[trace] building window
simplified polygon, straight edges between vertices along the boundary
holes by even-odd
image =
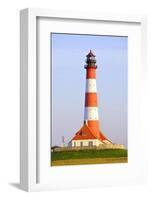
[[[92,147],[93,146],[93,142],[91,141],[89,141],[88,144],[89,147]]]
[[[76,147],[76,142],[74,142],[74,147]]]
[[[83,147],[83,142],[80,142],[80,146]]]
[[[80,134],[82,136],[86,135],[86,133],[81,131]]]

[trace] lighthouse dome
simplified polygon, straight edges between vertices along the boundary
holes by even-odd
[[[90,52],[85,56],[87,57],[86,60],[86,65],[87,63],[86,68],[89,67],[95,67],[96,69],[96,61],[95,57],[96,57],[94,53],[90,50]]]

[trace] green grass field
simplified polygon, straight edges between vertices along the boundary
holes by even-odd
[[[84,150],[70,151],[52,152],[51,153],[52,163],[51,161],[51,166],[67,165],[71,165],[88,164],[96,164],[115,163],[123,163],[127,162],[127,150],[125,149],[105,149],[103,150]]]

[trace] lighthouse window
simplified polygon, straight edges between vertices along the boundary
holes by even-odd
[[[91,141],[89,141],[88,144],[88,146],[91,146],[89,147],[93,146],[93,142]]]
[[[81,137],[82,136],[86,135],[86,133],[82,131],[80,133]]]
[[[83,147],[83,142],[80,142],[80,146]]]

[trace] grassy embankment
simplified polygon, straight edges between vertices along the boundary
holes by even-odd
[[[105,149],[103,150],[87,150],[69,151],[51,152],[51,157],[52,159],[51,166],[72,165],[89,164],[96,164],[115,163],[126,163],[127,161],[127,150],[125,149]]]

